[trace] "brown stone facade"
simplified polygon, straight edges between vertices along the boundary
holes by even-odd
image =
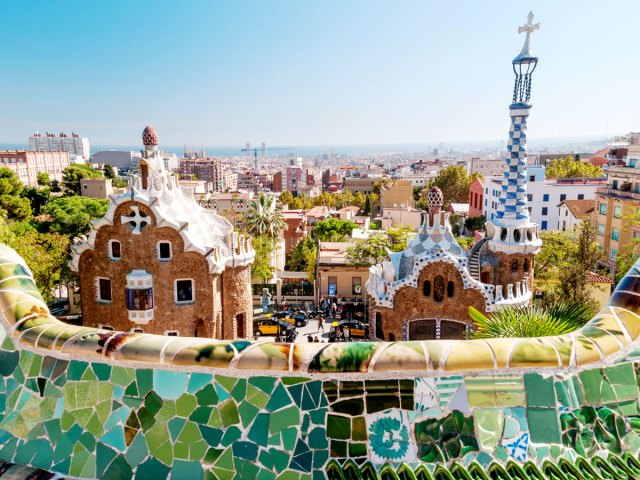
[[[472,325],[472,321],[468,314],[468,307],[472,306],[486,314],[486,301],[481,291],[473,288],[464,289],[463,278],[456,267],[449,263],[437,261],[425,266],[419,274],[417,288],[411,287],[404,287],[395,293],[393,308],[383,307],[372,305],[373,316],[382,324],[376,326],[376,336],[385,340],[403,340],[403,325],[405,321],[428,319],[456,320],[467,325]],[[429,282],[429,286],[425,290],[425,282]],[[441,277],[442,281],[438,280],[435,277]]]
[[[79,261],[79,269],[83,322],[90,327],[107,326],[117,330],[128,331],[135,328],[142,329],[145,333],[164,334],[176,332],[181,336],[204,336],[218,338],[232,338],[237,330],[233,322],[240,315],[244,315],[246,325],[250,325],[252,314],[250,288],[245,267],[225,270],[221,276],[211,273],[205,256],[197,252],[186,252],[182,235],[172,227],[158,227],[155,216],[151,209],[142,203],[131,201],[119,204],[115,212],[113,225],[102,224],[96,232],[95,248],[83,251]],[[143,270],[152,276],[154,306],[153,319],[143,325],[129,320],[129,313],[126,306],[126,277],[134,270]],[[137,206],[140,212],[149,221],[139,234],[133,234],[131,224],[121,222],[121,217],[132,215],[132,206]],[[181,304],[177,302],[177,280],[193,280],[193,302]],[[98,286],[100,278],[109,279],[111,288],[111,301],[98,300]],[[158,241],[171,242],[171,258],[167,260],[158,260]],[[120,242],[120,259],[112,259],[110,255],[110,244],[111,240]],[[223,318],[230,323],[228,328],[222,328]],[[233,301],[222,301],[223,296],[233,298]],[[244,338],[249,330],[245,325]]]
[[[222,275],[222,299],[223,303],[222,316],[222,330],[224,338],[246,338],[253,335],[252,323],[253,319],[253,305],[250,280],[250,266],[243,266],[245,267],[227,268]]]
[[[527,278],[530,289],[532,287],[534,276],[535,254],[490,254],[499,260],[496,262],[487,261],[483,254],[488,253],[488,248],[484,245],[480,260],[480,268],[481,276],[480,280],[484,283],[494,285],[502,285],[504,290],[503,295],[507,297],[506,285],[521,282]]]

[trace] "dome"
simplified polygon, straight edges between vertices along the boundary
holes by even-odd
[[[151,125],[147,125],[143,131],[142,136],[143,144],[146,146],[158,146],[158,136],[156,131]]]
[[[428,204],[430,209],[433,207],[442,207],[444,200],[442,191],[437,187],[435,186],[431,188],[428,194]]]

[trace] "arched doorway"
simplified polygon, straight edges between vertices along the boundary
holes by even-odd
[[[195,324],[194,333],[194,337],[207,337],[204,321],[202,319],[198,319]]]
[[[408,327],[408,340],[427,340],[450,339],[466,339],[467,325],[463,322],[447,319],[431,318],[433,319],[423,319],[410,321]]]

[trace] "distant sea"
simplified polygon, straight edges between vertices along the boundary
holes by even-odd
[[[313,156],[331,153],[341,155],[411,153],[432,153],[437,148],[441,154],[448,151],[465,152],[497,151],[501,148],[506,148],[507,138],[505,133],[505,139],[433,142],[392,144],[334,145],[302,146],[295,147],[295,154],[303,156]],[[577,137],[535,138],[528,138],[528,145],[531,150],[572,151],[596,150],[604,147],[605,141],[602,137],[592,136],[579,136]],[[248,154],[241,151],[242,147],[206,146],[206,155],[224,157],[243,156]],[[103,150],[130,150],[137,151],[141,149],[141,145],[128,146],[124,145],[91,145],[91,151],[95,152]],[[180,157],[183,153],[184,146],[169,146],[161,145],[162,150],[175,153]],[[0,149],[27,149],[27,144],[6,144],[0,143]],[[285,156],[292,154],[294,149],[275,150],[267,153]]]

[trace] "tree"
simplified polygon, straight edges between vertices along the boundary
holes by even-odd
[[[25,260],[33,274],[35,282],[46,302],[54,299],[53,291],[64,281],[68,271],[69,240],[64,235],[37,232],[29,225],[23,222],[10,223],[0,222],[0,241],[15,249]]]
[[[291,251],[287,265],[287,269],[293,271],[306,271],[309,282],[313,282],[315,275],[315,269],[317,257],[317,242],[311,237],[304,237]]]
[[[367,216],[371,216],[372,212],[373,212],[371,200],[371,196],[369,195],[367,195],[365,199],[364,210],[364,214]]]
[[[267,235],[260,235],[253,238],[253,247],[256,253],[254,262],[251,266],[251,274],[253,278],[258,278],[264,283],[271,279],[275,270],[272,260],[275,247],[275,240]]]
[[[103,168],[104,176],[105,178],[112,179],[116,178],[115,172],[113,166],[109,164],[105,164]]]
[[[451,165],[438,171],[436,178],[432,179],[423,191],[423,200],[426,201],[426,196],[431,189],[436,185],[442,191],[444,200],[443,207],[447,207],[450,203],[467,203],[469,199],[469,188],[471,183],[482,175],[476,173],[469,176],[466,171],[465,167],[458,165]]]
[[[59,233],[65,235],[70,239],[82,234],[86,234],[89,230],[89,221],[104,216],[108,208],[109,201],[77,196],[62,197],[51,200],[41,211],[52,216],[52,221],[44,223],[50,232]]]
[[[39,172],[37,175],[37,184],[40,186],[49,186],[50,180],[49,174],[46,172]]]
[[[31,206],[32,214],[36,216],[40,214],[43,206],[49,201],[51,190],[49,187],[40,188],[32,187],[25,187],[21,195],[21,196],[29,201]]]
[[[287,226],[280,210],[277,206],[275,196],[268,196],[261,193],[256,201],[253,202],[247,216],[247,227],[250,234],[254,236],[260,236],[265,235],[271,238],[277,238]]]
[[[349,220],[344,220],[336,218],[330,218],[328,219],[317,222],[314,227],[314,236],[320,241],[344,241],[351,233],[354,228],[357,228],[357,224]]]
[[[373,183],[372,188],[372,192],[377,195],[379,196],[380,195],[383,188],[389,186],[392,182],[393,181],[389,178],[385,177]]]
[[[640,238],[633,237],[623,243],[616,257],[616,266],[615,275],[616,281],[620,281],[628,271],[636,262],[640,256]],[[631,228],[640,226],[640,210],[635,210],[632,214],[624,217],[623,220],[623,232],[628,232]]]
[[[388,248],[393,252],[399,252],[404,250],[407,246],[408,240],[415,236],[415,232],[412,226],[406,225],[400,225],[396,227],[389,228],[386,233],[387,234]]]
[[[590,163],[585,163],[571,156],[566,156],[568,157],[553,159],[546,167],[545,174],[546,178],[601,178],[604,174],[603,169]]]
[[[571,261],[564,265],[558,274],[559,284],[558,291],[561,300],[575,304],[582,304],[590,306],[594,311],[596,306],[587,282],[587,276],[603,258],[603,254],[596,240],[597,231],[594,223],[588,219],[584,219],[579,225],[573,236],[569,251]]]
[[[346,249],[348,263],[352,266],[357,267],[368,267],[379,263],[388,257],[389,240],[386,236],[382,235],[374,235],[365,240],[358,241],[355,246]]]
[[[60,180],[55,179],[50,182],[51,193],[56,193],[61,192]]]
[[[591,313],[589,307],[581,303],[557,302],[544,307],[532,305],[518,307],[510,306],[496,310],[487,316],[470,306],[468,312],[474,323],[476,328],[470,336],[475,339],[498,338],[524,338],[561,335],[575,330],[581,327],[591,319]]]
[[[20,196],[24,189],[24,185],[13,171],[6,167],[0,167],[0,209],[7,213],[4,216],[10,219],[22,220],[31,216],[31,208],[29,200]]]
[[[74,164],[63,170],[63,185],[67,192],[67,194],[74,195],[81,195],[80,180],[84,178],[102,178],[102,173],[86,165],[80,165]]]
[[[464,221],[465,226],[468,231],[478,231],[483,230],[486,222],[485,216],[477,216],[479,217],[468,218]]]
[[[279,199],[280,203],[281,203],[288,206],[287,207],[288,209],[291,202],[292,202],[294,197],[290,191],[285,191],[280,194]]]

